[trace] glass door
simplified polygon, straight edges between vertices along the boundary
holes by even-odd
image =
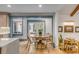
[[[37,35],[44,35],[45,33],[45,22],[40,20],[41,21],[37,20],[36,21],[34,20],[28,20],[28,35],[31,33],[33,33]]]

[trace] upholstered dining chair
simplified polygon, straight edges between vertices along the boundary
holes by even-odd
[[[33,51],[31,50],[33,50],[35,46],[34,41],[31,40],[33,39],[29,37],[31,36],[27,36],[29,42],[28,45],[28,53],[32,53]]]
[[[45,44],[47,49],[53,48],[53,35],[48,34],[44,36],[46,36],[46,37],[44,41],[44,45]]]
[[[36,38],[33,38],[37,35],[34,33],[30,33],[28,36],[28,37],[30,44],[30,49],[33,47],[35,50],[37,43]]]
[[[36,42],[35,38],[32,38],[36,36],[36,33],[31,32],[31,34],[30,32],[28,36],[29,38],[31,43],[34,44]]]
[[[51,35],[49,34],[47,38],[47,44],[46,44],[48,52],[48,53],[52,52],[50,51],[53,47],[53,35]]]
[[[41,49],[43,44],[42,43],[40,39],[42,39],[38,37],[37,39],[36,37],[36,44],[35,42],[36,48],[37,49]]]
[[[30,47],[31,42],[28,36],[27,35],[27,40],[28,42],[26,47],[27,51],[27,53],[29,53]]]

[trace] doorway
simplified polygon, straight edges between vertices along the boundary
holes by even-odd
[[[34,33],[35,35],[39,35],[40,30],[41,31],[41,35],[45,35],[46,31],[45,25],[45,21],[41,20],[27,20],[27,32],[28,36],[30,33]]]

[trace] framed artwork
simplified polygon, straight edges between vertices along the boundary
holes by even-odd
[[[64,26],[64,32],[73,32],[74,30],[73,26]]]
[[[79,26],[76,26],[75,28],[75,32],[79,32]]]
[[[63,26],[58,26],[58,32],[63,32]]]

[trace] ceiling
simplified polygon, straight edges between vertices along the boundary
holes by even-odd
[[[61,5],[57,4],[43,4],[41,8],[38,7],[38,4],[14,4],[10,5],[13,7],[10,8],[6,6],[8,5],[4,4],[2,5],[0,5],[0,12],[5,12],[16,13],[14,12],[21,13],[30,13],[43,12],[55,12],[61,9],[64,5],[63,5],[59,4]]]
[[[0,4],[0,12],[4,12],[15,13],[51,13],[58,12],[62,14],[69,14],[73,11],[76,6],[76,4],[43,4],[41,8],[38,7],[38,4],[11,4],[12,7],[11,8],[7,7],[7,4]]]
[[[66,6],[65,4],[63,8],[60,9],[62,10],[59,10],[59,13],[62,14],[66,14],[70,15],[75,8],[76,8],[77,4],[66,4]]]

